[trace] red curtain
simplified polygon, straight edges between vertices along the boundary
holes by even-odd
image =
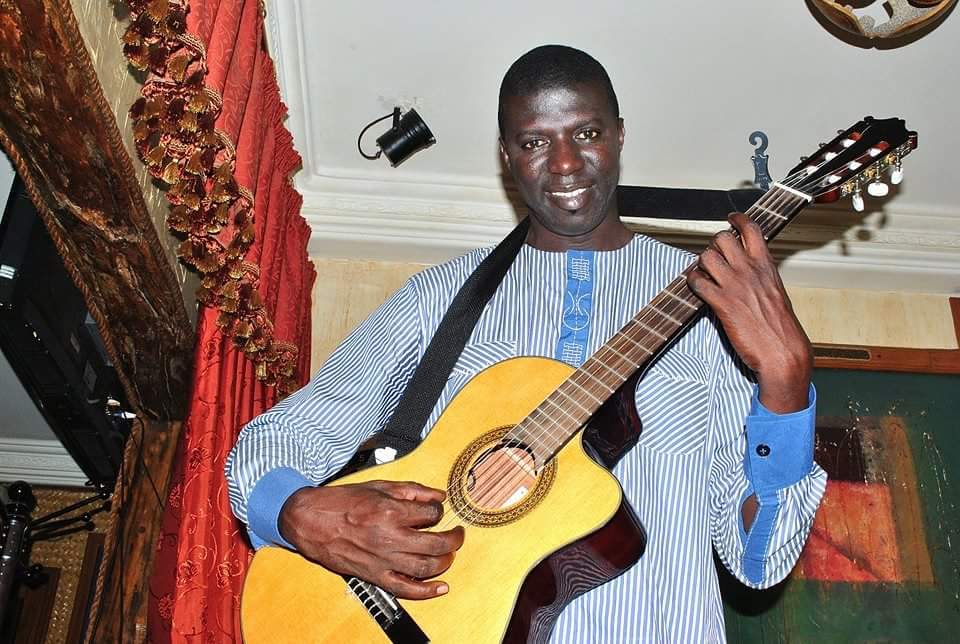
[[[223,470],[225,459],[243,424],[278,401],[276,389],[262,384],[256,376],[255,365],[216,324],[220,311],[203,307],[199,317],[192,400],[176,458],[151,580],[148,637],[151,642],[240,642],[239,601],[244,576],[251,554],[242,525],[234,518],[229,507]],[[274,339],[297,347],[297,381],[304,383],[309,370],[310,294],[315,274],[305,252],[310,229],[299,214],[301,199],[289,181],[301,161],[282,122],[286,111],[279,97],[274,68],[265,47],[260,0],[190,0],[186,31],[204,43],[208,69],[205,85],[224,98],[216,126],[236,148],[236,182],[254,195],[255,241],[245,257],[247,267],[259,274],[259,294],[274,325]]]

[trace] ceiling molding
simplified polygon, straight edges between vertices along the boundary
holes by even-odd
[[[322,6],[296,0],[268,4],[267,31],[290,121],[304,165],[295,182],[304,197],[303,212],[313,231],[309,249],[314,256],[424,263],[435,263],[501,239],[517,220],[514,196],[504,189],[496,154],[492,98],[512,51],[521,52],[532,40],[521,19],[511,26],[492,20],[502,8],[491,5],[446,5],[414,21],[426,35],[394,47],[394,21],[406,12],[394,3]],[[792,91],[811,78],[803,69],[786,77],[776,74],[778,57],[757,58],[749,45],[731,46],[727,31],[697,31],[696,45],[676,51],[669,65],[651,65],[635,76],[635,46],[609,46],[618,38],[579,36],[574,44],[599,55],[617,81],[623,105],[630,105],[627,132],[645,142],[624,151],[624,182],[726,189],[745,179],[746,141],[731,132],[751,132],[760,120],[777,149],[775,161],[790,162],[783,150],[804,150],[811,141],[804,132],[820,132],[825,122],[846,123],[868,106],[889,104],[886,88],[873,84],[849,84],[844,78],[824,79],[817,93]],[[926,98],[927,76],[938,77],[947,64],[939,62],[919,75],[909,57],[864,60],[856,51],[827,46],[809,50],[809,40],[823,35],[802,4],[788,11],[763,14],[760,21],[777,30],[790,23],[778,45],[784,52],[802,51],[812,57],[807,69],[846,60],[879,77],[897,76],[904,85],[895,106],[921,134],[923,152],[910,161],[909,180],[884,201],[869,203],[885,209],[867,216],[819,206],[805,213],[773,245],[786,283],[799,286],[960,294],[960,215],[947,171],[957,136],[944,112]],[[419,107],[443,145],[397,168],[360,160],[354,138],[366,121],[398,105]],[[644,34],[647,52],[674,45],[676,33],[656,26],[687,24],[685,8],[668,3],[626,13],[611,34]],[[716,223],[629,219],[631,228],[695,250],[719,227]],[[740,68],[747,60],[763,79],[764,102],[744,105],[741,86],[718,79],[717,70]],[[749,9],[709,5],[690,23],[741,25]],[[519,17],[537,15],[541,31],[569,39],[564,17],[538,15],[535,8],[513,7]],[[948,61],[951,46],[945,38],[924,40],[922,60]],[[645,101],[650,88],[675,99],[665,111]],[[708,120],[693,108],[696,96],[709,96],[713,106]],[[503,51],[462,47],[463,43],[489,42],[492,36],[504,43]],[[617,3],[600,1],[596,11],[624,13]],[[433,28],[454,20],[463,28],[452,31]],[[711,64],[703,65],[704,52],[711,53]]]
[[[41,440],[18,438],[1,438],[0,443],[0,481],[11,482],[21,480],[34,485],[81,487],[89,480],[58,440]]]
[[[334,183],[326,181],[322,192],[309,179],[301,188],[304,196],[303,213],[312,230],[309,251],[312,256],[435,264],[478,247],[493,244],[507,234],[518,218],[503,189],[450,185],[402,183],[393,184],[373,179],[353,178],[338,185],[351,191],[333,191]],[[859,214],[837,206],[815,206],[805,211],[772,245],[786,282],[796,286],[871,289],[954,294],[960,292],[960,213],[940,209],[894,208],[892,203],[888,209]],[[624,217],[630,228],[669,243],[693,249],[701,248],[711,234],[725,227],[723,223]]]

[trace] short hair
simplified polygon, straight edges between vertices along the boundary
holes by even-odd
[[[618,100],[607,72],[597,60],[583,51],[565,45],[543,45],[530,50],[515,61],[504,75],[500,88],[498,110],[498,123],[502,137],[504,118],[504,101],[510,97],[528,96],[541,90],[568,87],[576,85],[600,85],[606,90],[608,101],[616,117],[620,116]]]

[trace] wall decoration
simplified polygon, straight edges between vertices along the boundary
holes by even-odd
[[[768,136],[762,131],[758,130],[753,132],[749,136],[749,140],[751,144],[757,146],[751,159],[754,167],[754,179],[753,184],[756,188],[766,191],[773,180],[768,171],[768,164],[769,156],[765,153],[768,146]]]
[[[849,34],[870,40],[878,39],[895,40],[912,35],[919,37],[938,25],[940,21],[948,15],[957,0],[808,0],[808,4],[814,12]],[[904,40],[899,44],[907,44],[917,38]]]
[[[728,641],[767,644],[786,642],[886,642],[894,644],[955,641],[960,628],[960,549],[953,544],[960,543],[960,489],[955,482],[960,472],[960,441],[955,440],[960,374],[901,373],[815,368],[814,378],[818,393],[815,459],[829,474],[827,489],[798,565],[786,581],[767,591],[750,591],[721,571],[721,582],[725,598]]]

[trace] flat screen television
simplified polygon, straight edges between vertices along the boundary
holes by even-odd
[[[25,191],[22,180],[16,178],[0,224],[0,346],[17,377],[54,433],[91,482],[111,487],[117,475],[129,423],[118,417],[115,405],[108,410],[108,399],[116,400],[122,409],[127,409],[124,393],[81,294],[70,278],[42,221]]]

